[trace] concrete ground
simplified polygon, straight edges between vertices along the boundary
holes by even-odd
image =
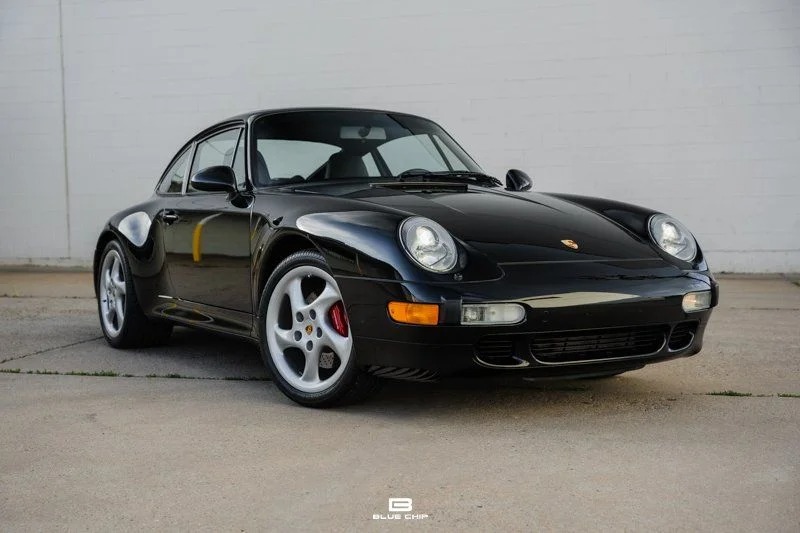
[[[548,383],[454,381],[431,385],[391,383],[374,399],[362,405],[323,411],[300,408],[284,398],[266,378],[256,349],[248,344],[179,328],[168,346],[149,350],[113,351],[101,337],[87,273],[0,273],[0,530],[221,530],[225,531],[418,529],[531,531],[538,530],[800,531],[800,313],[800,287],[784,279],[722,279],[722,300],[708,328],[704,352],[695,357],[652,366],[610,380]],[[413,513],[430,515],[425,520],[373,521],[373,514],[387,516],[388,497],[413,497]],[[725,390],[753,396],[712,395]]]

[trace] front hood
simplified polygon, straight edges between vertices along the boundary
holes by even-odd
[[[428,192],[382,187],[352,189],[348,187],[322,186],[313,191],[355,200],[433,219],[450,231],[454,237],[468,243],[500,263],[546,261],[656,259],[660,257],[649,244],[617,224],[591,210],[543,193],[517,193],[471,185],[464,190],[445,189]],[[570,248],[561,241],[574,241],[578,249]]]

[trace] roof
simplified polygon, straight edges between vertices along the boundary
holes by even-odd
[[[298,112],[338,111],[365,112],[393,114],[411,116],[415,116],[419,118],[425,118],[413,114],[388,110],[364,108],[332,107],[297,107],[279,108],[258,110],[239,114],[217,123],[222,124],[233,121],[240,120],[248,120],[267,115],[276,114]]]
[[[236,122],[251,122],[256,119],[265,116],[277,114],[308,112],[331,111],[366,112],[400,115],[417,118],[430,121],[431,120],[420,116],[407,113],[385,110],[362,108],[332,107],[295,107],[291,108],[280,108],[259,110],[239,114],[218,122],[214,123],[200,131],[191,137],[184,146],[189,144],[197,139],[206,135],[210,132],[219,128],[224,125]]]

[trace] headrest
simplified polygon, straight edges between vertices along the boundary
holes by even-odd
[[[368,177],[368,172],[361,156],[353,155],[343,152],[337,152],[329,158],[326,169],[325,179],[338,179]]]
[[[270,184],[270,177],[265,159],[264,158],[260,151],[256,151],[256,165],[255,174],[256,172],[255,181],[257,186],[262,186]]]

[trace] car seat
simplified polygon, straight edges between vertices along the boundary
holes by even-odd
[[[334,179],[355,178],[368,177],[369,175],[365,164],[361,156],[357,155],[353,155],[342,151],[331,155],[327,163],[324,179]]]
[[[266,162],[263,156],[260,151],[256,151],[256,159],[255,178],[255,182],[257,186],[265,186],[269,185],[271,180]]]

